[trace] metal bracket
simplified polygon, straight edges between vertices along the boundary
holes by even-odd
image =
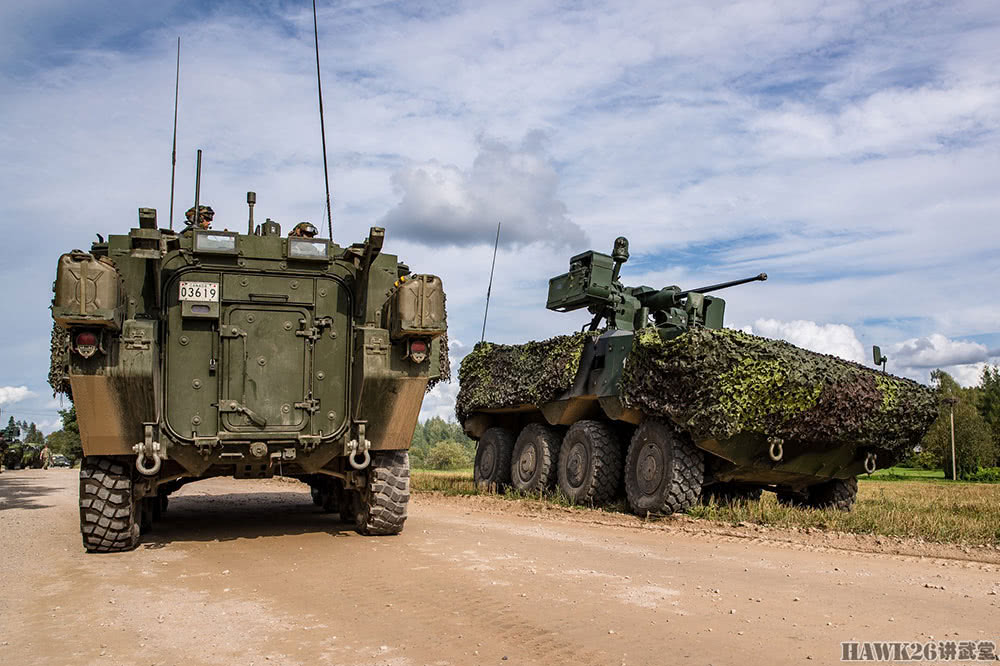
[[[383,339],[380,335],[372,338],[364,347],[366,353],[372,355],[386,355],[390,347]]]
[[[218,405],[218,411],[221,413],[240,413],[245,415],[256,425],[264,428],[267,424],[267,420],[241,403],[234,401],[221,401]]]
[[[121,339],[125,344],[125,349],[130,350],[135,350],[148,351],[151,345],[151,341],[145,337],[145,332],[141,329],[132,330],[131,336]]]
[[[318,447],[321,442],[320,436],[308,435],[298,435],[298,442],[304,452],[309,452]],[[291,449],[286,449],[286,451],[292,451],[292,455],[289,457],[283,453],[283,458],[287,460],[294,459],[294,454],[295,448]]]
[[[308,412],[312,415],[320,409],[320,401],[313,398],[307,398],[300,402],[294,403],[294,407]]]
[[[221,327],[219,333],[220,337],[224,339],[231,339],[241,337],[246,337],[247,333],[243,331],[236,327]]]
[[[199,454],[206,458],[207,458],[211,455],[212,449],[219,445],[219,437],[204,437],[194,436],[194,444],[197,449]]]

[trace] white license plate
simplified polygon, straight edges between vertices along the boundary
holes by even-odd
[[[214,302],[219,300],[219,284],[211,282],[204,282],[182,281],[181,280],[179,290],[180,301],[201,301]]]

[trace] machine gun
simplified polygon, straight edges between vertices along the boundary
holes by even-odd
[[[636,330],[652,326],[663,329],[675,329],[678,334],[693,326],[703,326],[709,328],[722,328],[725,304],[724,299],[704,295],[710,292],[768,278],[766,274],[685,290],[673,285],[658,290],[648,286],[626,287],[618,279],[622,265],[629,259],[628,239],[619,236],[610,255],[591,250],[571,257],[569,271],[550,280],[546,308],[564,313],[586,307],[594,316],[589,326],[590,330],[596,330],[602,320],[607,320],[607,327],[622,330]]]

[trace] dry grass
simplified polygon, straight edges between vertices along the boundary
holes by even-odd
[[[1000,545],[1000,485],[943,482],[930,480],[892,481],[866,480],[860,484],[857,503],[851,513],[794,508],[779,505],[773,493],[765,493],[760,501],[697,505],[687,513],[693,517],[734,524],[743,522],[787,528],[809,528],[852,533],[917,538],[933,542],[972,545]],[[451,495],[476,494],[471,470],[444,472],[413,470],[412,486],[415,491],[436,491]],[[625,509],[620,503],[609,510]],[[522,499],[509,493],[509,499]]]

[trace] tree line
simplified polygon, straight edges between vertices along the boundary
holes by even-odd
[[[952,477],[951,415],[954,410],[955,468],[959,480],[1000,482],[1000,397],[1000,366],[984,366],[978,385],[964,389],[946,372],[937,369],[931,373],[932,384],[942,399],[941,411],[922,441],[918,451],[914,452],[905,463],[910,466],[928,469],[943,469],[947,479]],[[949,404],[948,400],[954,400],[954,405]]]

